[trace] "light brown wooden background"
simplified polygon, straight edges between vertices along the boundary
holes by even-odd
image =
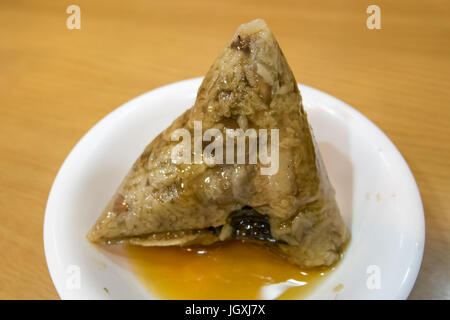
[[[426,215],[426,245],[422,269],[410,298],[450,298],[450,127],[450,3],[446,1],[274,1],[262,0],[240,1],[171,1],[111,1],[30,1],[0,0],[0,298],[58,299],[48,273],[43,252],[42,229],[46,202],[51,185],[60,166],[77,141],[98,121],[112,110],[139,94],[172,82],[203,75],[239,24],[260,17],[266,20],[279,41],[298,81],[327,92],[347,102],[375,122],[395,143],[411,167],[420,188]],[[367,30],[366,25],[366,8],[370,3],[381,6],[382,30]],[[74,3],[81,7],[81,30],[67,30],[66,25],[66,7]]]

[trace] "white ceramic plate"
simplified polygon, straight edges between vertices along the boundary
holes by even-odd
[[[343,102],[316,89],[300,85],[306,109],[331,180],[336,190],[338,202],[347,224],[351,228],[352,238],[344,258],[335,271],[311,294],[310,298],[331,299],[404,299],[408,297],[420,268],[424,245],[424,215],[419,192],[412,174],[405,161],[394,145],[371,121]],[[152,297],[130,271],[88,243],[85,236],[128,171],[132,164],[151,140],[185,110],[193,105],[201,79],[197,78],[176,83],[151,91],[132,100],[109,114],[91,129],[74,148],[63,164],[55,180],[48,199],[44,227],[45,254],[52,279],[61,298],[66,299],[147,299]],[[333,289],[338,286],[342,288],[338,293]]]

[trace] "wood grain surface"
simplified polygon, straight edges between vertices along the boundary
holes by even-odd
[[[85,0],[33,1],[0,0],[0,11],[0,299],[58,299],[46,266],[43,245],[43,220],[48,193],[60,166],[78,140],[100,119],[125,102],[140,94],[165,84],[205,74],[211,64],[239,24],[261,17],[265,19],[276,36],[299,82],[315,87],[341,99],[360,111],[380,127],[397,146],[410,166],[420,188],[426,216],[426,244],[422,268],[410,298],[450,299],[450,5],[448,1],[270,1],[266,0],[250,1],[144,1],[89,1]],[[81,30],[69,30],[66,26],[66,7],[75,3],[81,7]],[[381,7],[381,30],[369,30],[366,26],[366,9],[372,3]]]

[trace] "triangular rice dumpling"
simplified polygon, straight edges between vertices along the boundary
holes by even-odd
[[[147,146],[132,168],[88,235],[90,241],[100,243],[119,243],[144,246],[205,245],[230,239],[240,239],[269,245],[293,263],[305,268],[332,265],[337,261],[349,235],[334,198],[334,193],[310,129],[297,83],[277,42],[264,21],[259,19],[239,27],[232,39],[207,73],[199,89],[194,106],[179,117]],[[221,154],[217,147],[207,158],[205,136],[199,145],[194,133],[200,123],[203,134],[210,128],[224,134],[221,140],[215,135],[210,141],[225,142],[229,129],[256,130],[260,144],[266,131],[267,144],[279,142],[275,150],[267,146],[270,162],[251,161],[250,134],[242,140],[248,142],[244,162],[234,160],[238,156],[228,149]],[[182,139],[173,140],[173,134],[179,128],[193,137],[188,145],[192,147],[188,154],[181,152],[184,161],[174,161],[173,154]],[[265,146],[258,144],[259,153]]]

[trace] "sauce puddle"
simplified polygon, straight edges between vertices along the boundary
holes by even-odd
[[[101,248],[115,255],[124,256],[138,279],[142,282],[151,294],[162,299],[303,299],[334,269],[303,270],[289,263],[266,247],[254,244],[235,241],[228,241],[211,246],[171,247],[107,246]]]

